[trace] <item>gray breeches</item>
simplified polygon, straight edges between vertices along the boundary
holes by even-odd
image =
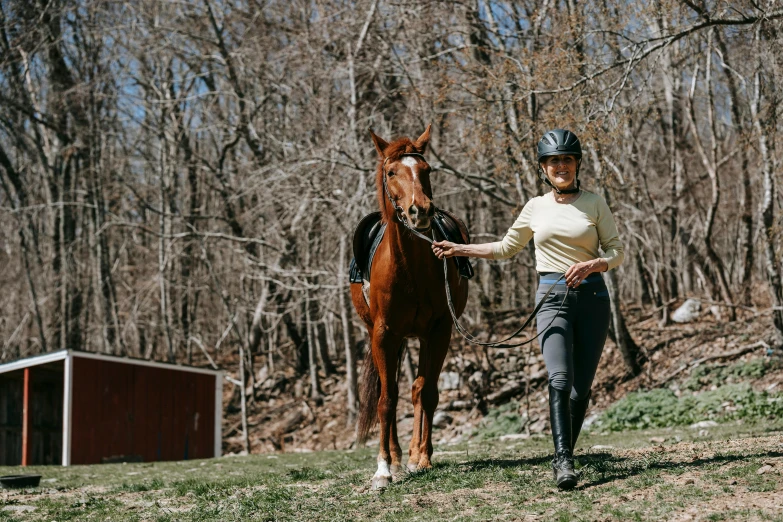
[[[551,386],[558,390],[570,390],[570,397],[575,400],[582,400],[588,396],[602,352],[608,331],[610,316],[609,295],[602,277],[594,272],[578,288],[570,290],[564,302],[567,287],[563,281],[556,285],[537,314],[537,325],[539,338]],[[536,297],[537,304],[553,283],[562,274],[547,274],[541,276]],[[541,336],[543,330],[547,331]]]

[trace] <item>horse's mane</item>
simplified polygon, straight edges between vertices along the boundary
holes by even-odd
[[[406,137],[402,137],[390,142],[384,152],[388,162],[398,161],[404,154],[411,153],[421,153],[422,151],[418,149],[410,139]],[[388,223],[390,217],[388,208],[386,204],[388,200],[383,187],[383,169],[384,159],[379,159],[376,175],[376,184],[378,203],[380,207],[383,222]]]

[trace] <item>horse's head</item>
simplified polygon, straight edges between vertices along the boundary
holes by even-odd
[[[432,190],[430,182],[430,167],[423,157],[430,139],[431,124],[415,142],[405,137],[389,143],[370,131],[371,136],[379,157],[379,166],[377,183],[379,202],[385,218],[393,217],[395,212],[401,212],[410,225],[420,230],[429,229],[435,208],[432,202]]]

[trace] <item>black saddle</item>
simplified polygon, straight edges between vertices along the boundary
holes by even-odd
[[[365,216],[356,227],[353,238],[353,250],[354,256],[350,264],[350,283],[358,283],[370,280],[370,274],[373,258],[382,239],[387,225],[381,222],[381,212],[374,212]],[[460,244],[470,244],[470,236],[463,222],[450,212],[438,208],[433,218],[433,226],[439,235],[452,242]],[[472,278],[474,274],[472,266],[467,257],[455,257],[460,276],[467,279]]]

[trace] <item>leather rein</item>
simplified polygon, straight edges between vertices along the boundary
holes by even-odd
[[[570,287],[566,287],[566,293],[560,306],[547,327],[538,334],[527,340],[518,343],[506,344],[517,336],[530,325],[552,291],[560,281],[564,279],[565,274],[561,275],[550,287],[521,326],[509,336],[501,340],[488,342],[482,341],[460,324],[455,309],[448,279],[448,258],[443,257],[444,281],[448,307],[455,327],[465,340],[472,344],[496,349],[520,347],[533,342],[547,331],[558,316],[565,302],[570,291]],[[388,189],[386,164],[390,158],[384,160],[382,167],[384,192],[395,210],[396,216],[403,226],[416,236],[432,244],[434,240],[420,232],[408,223],[403,210],[392,197]],[[426,163],[424,156],[418,153],[405,153],[400,157],[414,156],[419,158]],[[437,207],[433,206],[437,212]]]

